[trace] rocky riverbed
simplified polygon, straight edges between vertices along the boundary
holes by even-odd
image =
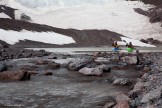
[[[162,62],[162,57],[161,53],[105,53],[99,52],[91,54],[69,54],[53,53],[47,52],[43,50],[37,51],[24,49],[10,48],[2,48],[0,52],[0,87],[1,91],[0,98],[0,107],[13,107],[36,108],[102,108],[146,108],[161,108],[162,105],[161,96],[162,85],[161,80],[162,76],[161,71],[162,67],[161,60]]]

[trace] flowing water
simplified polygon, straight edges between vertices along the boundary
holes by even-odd
[[[49,70],[43,66],[40,66],[36,71],[40,74],[36,76],[32,76],[30,81],[18,82],[1,82],[0,85],[0,108],[6,107],[3,108],[57,108],[102,108],[109,98],[109,96],[115,96],[120,93],[122,92],[126,93],[130,90],[130,86],[115,86],[111,84],[111,81],[114,76],[120,76],[129,78],[130,80],[134,80],[138,77],[138,73],[134,70],[130,69],[126,70],[114,70],[113,69],[111,73],[104,73],[103,76],[87,76],[80,74],[76,71],[69,71],[65,68],[61,68],[56,70]],[[10,70],[15,70],[21,67],[22,66],[29,65],[33,65],[33,60],[43,59],[41,58],[31,58],[29,59],[23,59],[13,60],[8,63],[8,65],[12,65],[14,66],[8,69]],[[53,72],[53,76],[45,76],[41,74],[47,71]],[[61,62],[61,60],[57,60],[57,62]]]

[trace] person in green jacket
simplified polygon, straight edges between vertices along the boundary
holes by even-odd
[[[129,44],[126,44],[127,48],[128,53],[129,52],[133,52],[134,50],[134,45],[133,47],[132,42],[129,42]]]

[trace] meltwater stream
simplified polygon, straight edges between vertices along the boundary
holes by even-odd
[[[84,53],[99,52],[112,52],[112,48],[110,47],[81,47],[79,48],[30,48],[28,49],[40,50],[42,49],[50,52],[54,52],[69,53],[82,53],[86,52]],[[134,53],[137,49],[138,50],[141,52],[162,52],[162,47],[138,47],[138,49],[137,47],[135,51],[134,49]],[[120,48],[123,49],[118,52],[127,52],[126,49],[127,48],[122,47],[124,48]]]

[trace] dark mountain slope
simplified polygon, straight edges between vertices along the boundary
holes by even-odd
[[[119,37],[123,35],[117,33],[106,30],[84,30],[68,29],[64,29],[52,27],[45,25],[36,24],[28,22],[18,20],[8,19],[2,19],[1,17],[0,22],[0,28],[2,29],[9,30],[20,31],[24,29],[29,31],[44,32],[53,32],[69,36],[73,38],[76,42],[76,44],[66,45],[64,45],[64,47],[72,47],[97,46],[105,46],[103,45],[111,46],[113,40],[114,41],[121,40]],[[40,47],[40,43],[41,45],[41,47],[60,47],[58,46],[60,45],[43,44],[43,43],[28,41],[22,41],[14,45],[18,47],[24,46],[22,47]],[[59,46],[61,47],[63,47],[63,46]]]

